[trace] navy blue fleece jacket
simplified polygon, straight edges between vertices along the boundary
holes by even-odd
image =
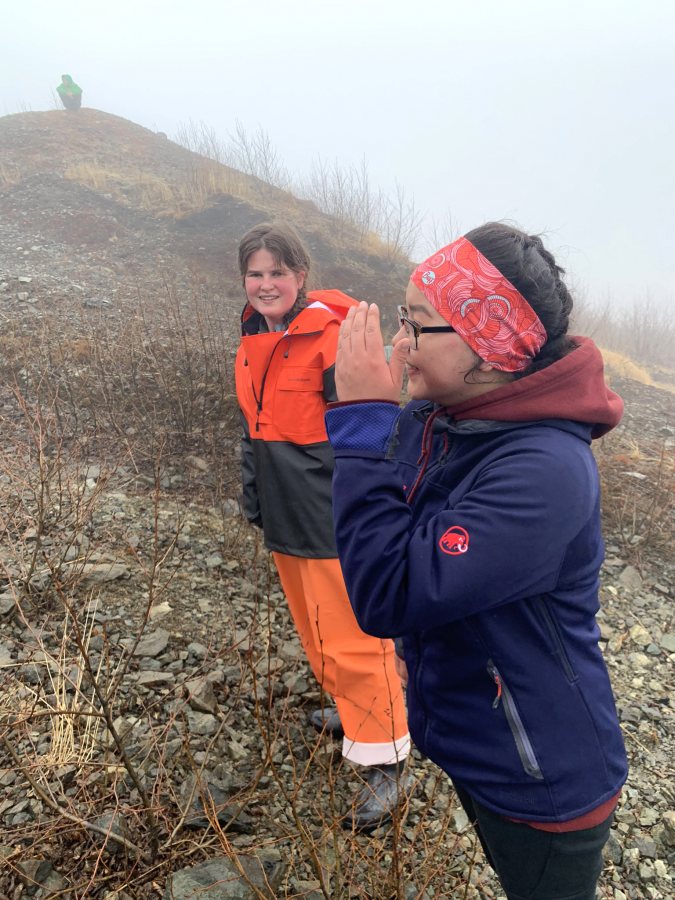
[[[448,411],[413,402],[402,411],[394,404],[369,402],[336,406],[327,413],[328,433],[336,458],[333,504],[338,551],[354,611],[363,630],[380,637],[401,637],[409,673],[408,699],[410,731],[417,746],[484,805],[504,815],[537,822],[563,822],[587,813],[615,795],[627,777],[626,758],[607,671],[598,644],[598,574],[603,558],[597,469],[589,446],[591,437],[605,432],[621,418],[621,400],[604,386],[601,356],[591,341],[582,341],[576,350],[550,367]]]

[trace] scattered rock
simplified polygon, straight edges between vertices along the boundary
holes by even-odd
[[[144,635],[134,652],[134,656],[154,658],[161,654],[167,647],[170,636],[169,632],[160,628],[153,633]]]
[[[640,591],[642,588],[643,580],[636,568],[629,564],[621,573],[619,577],[619,582],[626,590],[633,591]]]
[[[174,873],[168,878],[163,900],[248,900],[254,898],[268,898],[272,900],[277,897],[276,890],[281,883],[286,867],[280,860],[279,855],[270,853],[248,856],[238,855],[234,861],[226,857],[218,857]]]

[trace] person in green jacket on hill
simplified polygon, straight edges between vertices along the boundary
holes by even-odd
[[[81,107],[82,95],[82,90],[80,86],[75,83],[70,75],[64,74],[62,77],[62,82],[57,87],[57,92],[65,108],[69,110],[76,110]]]

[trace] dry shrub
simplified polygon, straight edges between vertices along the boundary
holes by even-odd
[[[619,540],[626,557],[639,564],[643,556],[667,551],[672,539],[675,523],[675,453],[665,440],[661,442],[642,440],[639,445],[635,442],[627,442],[623,437],[610,434],[594,448],[601,479],[604,528]]]
[[[573,315],[573,333],[588,335],[605,348],[627,357],[641,366],[675,368],[675,315],[671,302],[666,298],[659,304],[650,296],[646,298],[635,298],[631,306],[626,308],[619,307],[608,299],[604,304],[590,303],[576,299]]]
[[[10,872],[28,858],[50,859],[77,896],[101,896],[117,888],[138,897],[172,872],[220,852],[235,861],[278,846],[289,865],[282,896],[296,896],[290,878],[328,898],[404,898],[404,885],[442,897],[449,883],[464,885],[463,837],[455,834],[446,776],[417,761],[421,801],[415,813],[372,838],[343,829],[344,804],[357,785],[336,746],[307,730],[305,710],[283,676],[299,674],[279,661],[278,644],[293,632],[289,620],[279,630],[278,583],[257,535],[243,526],[244,546],[232,546],[255,593],[253,614],[246,610],[242,636],[242,611],[226,595],[218,614],[219,637],[201,668],[190,669],[165,692],[138,691],[132,654],[149,625],[152,610],[162,605],[183,565],[176,549],[181,528],[179,513],[169,538],[159,528],[166,515],[196,502],[217,509],[222,497],[232,497],[239,479],[236,463],[226,451],[224,436],[234,437],[239,423],[228,418],[232,375],[219,321],[169,292],[156,316],[123,317],[113,336],[102,320],[66,343],[50,319],[23,357],[10,418],[2,422],[7,440],[0,463],[1,577],[16,601],[12,639],[20,644],[19,662],[0,674],[0,765],[14,773],[33,814],[12,829],[15,848],[0,879],[0,891],[13,893],[19,881]],[[240,738],[243,712],[247,727],[262,737],[251,745],[247,780],[231,799],[234,806],[251,811],[260,828],[244,836],[219,826],[213,815],[212,829],[189,833],[182,827],[193,797],[181,789],[191,778],[198,786],[204,770],[228,765],[228,746]],[[187,679],[206,675],[215,658],[240,681],[218,699],[218,730],[195,760],[190,743]],[[115,507],[115,466],[128,470],[130,480],[151,461],[152,477],[142,500],[145,541],[137,546],[126,544],[124,519],[101,517],[109,491]],[[191,486],[182,498],[163,484],[164,452],[180,455],[197,447],[229,460],[228,471],[214,469],[214,482],[204,484],[199,498]],[[92,589],[86,578],[88,564],[110,554],[124,558],[135,574],[116,594],[107,585]],[[125,624],[130,642],[114,637],[124,626],[98,611],[113,612],[117,601],[134,611]],[[111,466],[90,479],[90,460],[106,450]],[[266,805],[283,797],[283,816],[264,817]]]
[[[650,385],[653,383],[649,372],[643,367],[637,364],[631,359],[625,355],[614,351],[601,348],[606,373],[610,376],[616,376],[633,380],[646,385]]]
[[[175,211],[177,203],[177,192],[174,186],[158,176],[145,170],[134,168],[120,168],[114,170],[103,168],[95,162],[83,162],[67,168],[64,174],[65,178],[85,185],[99,192],[111,193],[119,202],[128,204],[133,197],[133,206],[157,212]]]
[[[0,187],[8,187],[18,183],[21,179],[20,170],[15,166],[4,163],[0,163]]]

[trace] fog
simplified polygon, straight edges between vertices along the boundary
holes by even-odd
[[[588,0],[584,3],[477,0],[473,2],[349,0],[333,4],[306,0],[262,1],[198,0],[169,10],[166,3],[119,0],[104,7],[75,0],[63,5],[29,0],[3,9],[1,114],[54,108],[60,74],[68,72],[84,90],[83,105],[102,109],[173,137],[187,121],[203,122],[225,140],[237,119],[250,131],[263,127],[294,177],[301,178],[317,157],[349,166],[367,160],[372,183],[390,192],[398,182],[426,216],[428,237],[432,222],[451,222],[459,234],[489,219],[505,219],[544,234],[582,296],[623,306],[647,299],[675,307],[675,203],[673,89],[675,82],[675,6],[665,3]]]

